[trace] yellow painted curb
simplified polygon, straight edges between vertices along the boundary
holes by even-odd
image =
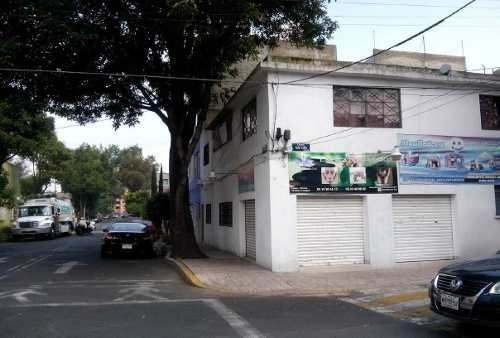
[[[177,259],[166,257],[167,261],[173,266],[184,280],[189,284],[196,287],[201,288],[206,288],[206,287],[199,279],[191,269],[179,259]]]
[[[393,305],[410,301],[425,299],[429,296],[427,291],[418,291],[416,292],[399,294],[378,299],[374,300],[367,305],[388,306]]]

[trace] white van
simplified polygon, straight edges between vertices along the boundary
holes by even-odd
[[[41,198],[37,199],[29,200],[24,204],[18,208],[18,217],[12,230],[12,234],[14,238],[25,237],[39,237],[43,236],[49,238],[54,238],[59,235],[67,234],[69,235],[75,224],[74,210],[70,200],[64,200],[53,198]]]

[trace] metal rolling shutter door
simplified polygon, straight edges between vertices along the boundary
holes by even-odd
[[[396,262],[422,261],[428,260],[452,259],[454,255],[453,244],[452,215],[451,196],[394,196],[393,201],[394,235],[394,257]]]
[[[245,226],[246,248],[246,256],[254,260],[256,259],[256,244],[255,221],[255,200],[248,200],[244,202],[245,208]]]
[[[298,261],[300,266],[323,265],[350,263],[364,263],[364,228],[362,199],[357,197],[344,198],[314,197],[305,196],[297,198],[297,225],[298,247]]]

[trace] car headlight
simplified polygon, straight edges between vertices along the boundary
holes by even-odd
[[[490,289],[489,293],[491,294],[495,294],[500,295],[500,282],[497,282],[497,283],[493,285],[494,286]]]
[[[431,282],[435,290],[436,288],[437,290],[437,286],[439,274],[437,274]]]

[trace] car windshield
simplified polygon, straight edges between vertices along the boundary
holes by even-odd
[[[145,225],[144,224],[136,223],[116,223],[112,225],[111,230],[112,231],[142,231],[145,229]]]
[[[19,217],[36,216],[50,216],[50,207],[48,206],[31,206],[27,207],[21,207],[19,210]]]

